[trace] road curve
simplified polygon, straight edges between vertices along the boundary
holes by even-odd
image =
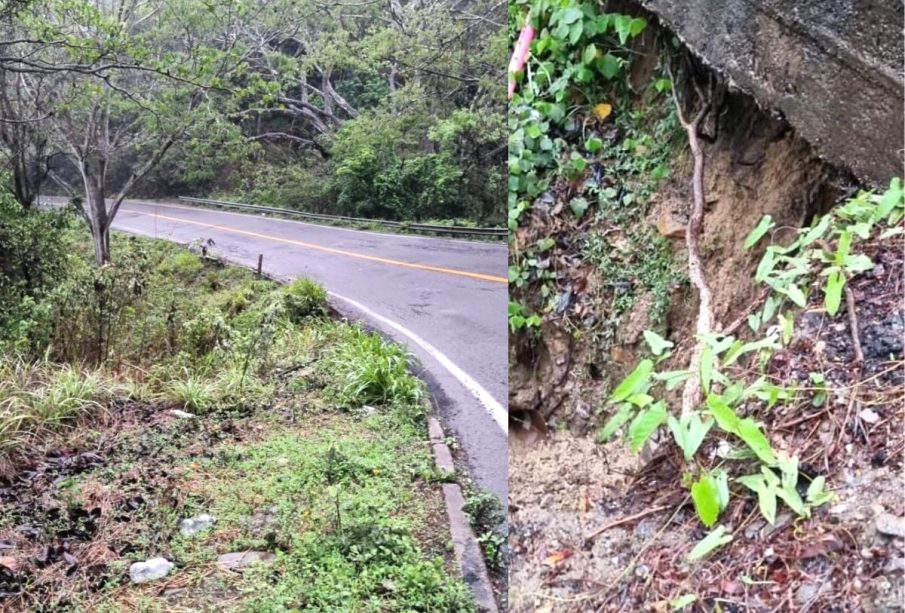
[[[196,239],[213,239],[215,251],[229,261],[253,267],[262,253],[264,272],[285,280],[306,276],[326,286],[337,309],[405,345],[420,361],[447,429],[453,428],[464,454],[464,459],[478,484],[496,493],[505,504],[508,488],[507,403],[507,245],[354,230],[181,205],[125,200],[114,222],[113,229],[187,244]]]

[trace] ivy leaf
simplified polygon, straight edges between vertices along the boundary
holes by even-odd
[[[710,389],[711,379],[714,363],[713,347],[710,345],[705,345],[700,356],[700,373],[702,388],[704,393],[708,393]]]
[[[791,284],[782,290],[790,299],[793,303],[802,308],[806,307],[806,298],[802,290],[796,284]]]
[[[771,525],[775,525],[777,504],[776,499],[775,489],[761,479],[757,485],[756,490],[758,497],[758,505],[762,515]]]
[[[631,34],[632,24],[632,18],[627,15],[618,15],[614,17],[613,21],[616,32],[621,44],[624,46]]]
[[[644,385],[648,383],[654,364],[649,358],[641,361],[638,365],[617,387],[611,395],[609,400],[611,403],[622,402]]]
[[[647,22],[644,18],[636,17],[631,20],[629,28],[630,34],[632,37],[636,36],[642,32],[646,28]]]
[[[548,237],[539,240],[537,244],[538,249],[541,253],[547,251],[552,248],[555,244],[555,239]]]
[[[898,176],[891,180],[889,188],[883,195],[873,215],[873,220],[876,221],[886,218],[890,215],[897,205],[903,202],[903,197],[905,197],[902,181]]]
[[[580,8],[571,7],[567,9],[562,13],[560,18],[560,22],[568,25],[573,23],[577,21],[582,18],[583,14]]]
[[[755,275],[755,280],[760,283],[764,282],[775,266],[776,261],[775,258],[775,251],[772,247],[768,247],[762,259],[757,268]]]
[[[775,224],[771,215],[768,214],[763,216],[757,225],[746,238],[743,245],[743,249],[747,250],[754,246]]]
[[[841,304],[842,291],[845,283],[845,275],[839,270],[835,270],[828,277],[825,289],[825,298],[824,302],[827,313],[831,316],[835,316]]]
[[[587,150],[591,153],[595,153],[603,147],[603,143],[601,139],[597,137],[591,137],[585,142],[585,146]]]
[[[689,553],[687,557],[688,561],[695,561],[703,558],[719,547],[733,541],[731,534],[726,534],[726,530],[724,526],[719,526],[698,543]]]
[[[674,342],[668,341],[658,334],[650,330],[644,330],[643,333],[644,337],[652,352],[656,356],[660,356],[667,350],[674,347]]]
[[[707,475],[703,477],[691,485],[691,493],[696,511],[703,524],[708,528],[713,526],[718,518],[720,512],[719,493],[716,484],[711,476]]]
[[[706,398],[706,403],[718,426],[723,430],[731,434],[737,434],[739,427],[740,419],[727,403],[719,396],[712,394]]]
[[[776,463],[776,458],[769,441],[760,429],[756,422],[750,418],[739,420],[736,433],[761,460],[767,464],[772,465]]]
[[[597,53],[597,49],[595,45],[591,42],[585,49],[583,53],[582,59],[585,64],[591,64],[596,59]]]
[[[849,271],[853,273],[863,272],[872,268],[873,264],[869,257],[863,254],[859,254],[855,255],[850,255],[845,258],[843,262],[844,267]]]
[[[570,208],[575,216],[578,218],[581,218],[589,207],[589,202],[584,197],[578,197],[571,200],[570,204]]]
[[[689,593],[688,594],[684,594],[670,601],[670,606],[673,611],[677,611],[683,609],[688,606],[692,604],[698,600],[698,595]]]
[[[667,391],[671,391],[692,376],[692,371],[686,370],[677,370],[675,371],[666,371],[654,374],[653,378],[659,381],[665,382]]]
[[[622,61],[617,56],[607,53],[597,59],[597,67],[600,72],[606,79],[611,80],[620,72],[622,65]]]
[[[667,417],[666,407],[665,402],[661,401],[652,405],[647,409],[638,414],[630,426],[628,433],[632,451],[637,453],[654,432],[665,422]]]
[[[831,220],[831,215],[824,215],[817,224],[809,230],[801,240],[800,244],[801,248],[807,246],[821,238],[829,227]]]

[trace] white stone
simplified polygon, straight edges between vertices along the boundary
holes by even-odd
[[[184,536],[191,536],[201,531],[212,527],[216,521],[216,518],[207,514],[203,514],[195,517],[180,520],[179,525],[180,533]]]
[[[137,562],[132,564],[129,569],[129,575],[132,582],[138,584],[162,578],[166,576],[174,567],[173,563],[161,557],[156,557],[143,562]]]

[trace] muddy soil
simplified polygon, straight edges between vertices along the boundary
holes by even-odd
[[[700,610],[759,611],[901,611],[905,602],[905,503],[901,479],[905,446],[905,373],[903,366],[903,254],[901,241],[895,238],[866,246],[875,268],[852,281],[865,363],[857,367],[846,313],[829,318],[821,306],[822,293],[814,287],[811,304],[797,317],[795,341],[772,357],[768,375],[807,387],[810,373],[823,372],[827,387],[840,390],[819,401],[819,389],[811,389],[811,401],[782,407],[763,417],[777,447],[799,454],[804,472],[826,475],[836,497],[806,521],[781,510],[774,527],[764,523],[750,497],[730,505],[725,519],[736,539],[706,564],[688,563],[684,555],[705,534],[680,484],[679,465],[667,450],[652,458],[634,455],[619,441],[600,446],[590,437],[577,437],[562,429],[540,443],[513,445],[510,457],[511,492],[510,545],[512,550],[511,611],[667,611],[671,600],[685,593],[698,594]],[[614,523],[619,524],[590,539],[598,529]]]
[[[77,430],[68,438],[58,438],[17,459],[16,471],[0,482],[0,611],[67,611],[74,605],[70,595],[100,592],[104,586],[128,581],[125,571],[129,555],[141,551],[155,556],[172,557],[168,544],[176,529],[175,522],[162,521],[167,517],[178,516],[185,503],[185,495],[178,486],[186,459],[209,457],[217,444],[225,440],[240,441],[246,438],[241,419],[207,420],[178,418],[165,407],[129,402],[115,403],[98,430],[87,428]]]

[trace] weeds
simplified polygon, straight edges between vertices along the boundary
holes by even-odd
[[[379,335],[353,327],[335,348],[327,361],[327,367],[338,375],[338,398],[352,409],[367,404],[391,405],[407,407],[419,414],[423,411],[421,405],[424,394],[423,384],[409,372],[409,356],[402,346],[385,342]]]
[[[289,318],[293,323],[301,324],[306,318],[320,316],[326,314],[327,296],[326,290],[322,286],[311,280],[303,278],[295,281],[285,287],[284,292],[284,304]]]
[[[823,475],[802,475],[798,457],[773,447],[766,427],[755,419],[758,410],[772,410],[778,402],[792,402],[803,390],[770,382],[765,368],[774,353],[792,341],[796,310],[808,307],[808,289],[819,279],[827,313],[834,317],[841,303],[842,286],[853,276],[873,266],[867,255],[852,252],[878,235],[881,239],[900,234],[905,205],[901,180],[895,178],[883,196],[864,192],[816,222],[811,228],[803,228],[788,246],[769,245],[757,269],[756,279],[770,289],[762,309],[748,317],[748,325],[754,333],[769,325],[765,334],[748,342],[725,333],[701,335],[702,347],[699,375],[706,402],[676,419],[668,407],[668,393],[692,375],[690,371],[657,371],[656,366],[669,359],[672,344],[649,330],[645,334],[653,356],[642,361],[613,391],[608,402],[618,409],[600,431],[600,439],[607,440],[627,424],[627,436],[634,451],[639,451],[661,426],[667,425],[686,462],[683,484],[688,488],[698,516],[707,528],[714,526],[730,502],[731,484],[738,483],[757,496],[759,513],[771,524],[776,522],[778,501],[801,517],[809,517],[813,508],[832,500]],[[691,552],[694,559],[705,556],[715,548],[730,541],[719,526]],[[715,467],[698,453],[714,430],[722,434],[724,446],[714,452],[720,460]],[[812,373],[809,380],[818,386],[811,404],[821,405],[831,391],[822,375]],[[746,249],[755,246],[773,225],[766,217],[751,233],[745,243]],[[750,464],[735,465],[731,462],[756,460],[753,474],[737,474]],[[856,368],[860,368],[857,340],[852,340]],[[855,315],[850,311],[851,329],[858,335]],[[829,248],[828,240],[838,243],[836,249]]]

